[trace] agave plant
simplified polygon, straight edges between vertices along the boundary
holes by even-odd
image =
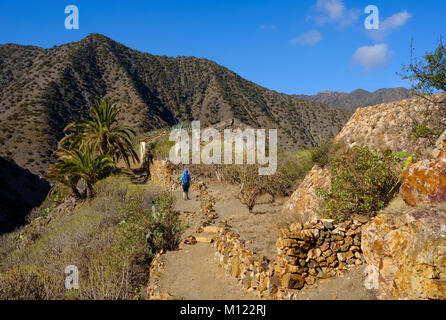
[[[130,167],[130,158],[134,161],[139,161],[138,155],[134,149],[131,137],[136,135],[135,131],[131,126],[119,124],[118,119],[120,110],[116,105],[112,105],[108,100],[99,100],[91,107],[90,114],[91,119],[87,120],[84,119],[76,121],[68,125],[64,130],[66,132],[75,131],[68,135],[60,141],[60,147],[64,147],[67,143],[72,147],[97,144],[98,152],[103,155],[109,154],[116,162],[123,158],[128,168]]]

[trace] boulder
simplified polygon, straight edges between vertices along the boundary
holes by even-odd
[[[330,177],[328,169],[322,168],[319,165],[315,165],[289,199],[283,206],[282,213],[289,214],[295,215],[299,222],[304,223],[313,220],[317,217],[314,211],[318,206],[319,200],[316,194],[317,189],[328,187],[330,182]]]
[[[435,205],[446,201],[446,129],[438,139],[435,145],[436,149],[434,151],[435,159],[420,161],[410,166],[403,172],[401,177],[402,183],[400,190],[401,195],[407,204],[411,206],[416,206],[425,204],[430,205]]]
[[[424,160],[416,163],[408,167],[402,174],[402,184],[400,190],[401,195],[406,203],[411,206],[416,206],[424,204],[433,205],[446,202],[446,157],[440,156],[433,160]]]
[[[399,214],[380,214],[362,228],[362,237],[361,246],[369,271],[367,285],[375,284],[374,289],[379,289],[382,299],[446,299],[446,213],[443,209],[431,207],[433,208],[410,208]]]

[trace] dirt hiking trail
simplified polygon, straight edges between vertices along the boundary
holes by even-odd
[[[223,269],[219,267],[215,255],[215,251],[213,247],[206,243],[198,243],[192,246],[189,246],[181,250],[166,253],[165,257],[166,265],[163,271],[164,276],[160,278],[160,285],[162,289],[166,291],[177,299],[198,300],[254,300],[258,298],[248,292],[237,283],[236,279],[226,275]]]
[[[215,248],[209,243],[196,243],[195,245],[185,246],[176,251],[167,252],[160,257],[160,261],[163,266],[155,278],[160,291],[167,293],[174,299],[209,300],[257,300],[258,296],[244,288],[237,280],[226,273],[217,260]],[[270,204],[266,199],[261,199],[259,204],[255,206],[254,215],[250,215],[247,209],[237,198],[238,187],[214,183],[207,184],[209,195],[215,198],[215,211],[218,215],[216,223],[222,220],[232,222],[252,241],[247,241],[261,248],[259,253],[270,257],[275,254],[275,244],[281,224],[279,219],[287,219],[280,216],[283,199]],[[316,287],[302,289],[298,297],[299,300],[373,300],[377,298],[374,293],[365,289],[364,284],[364,265],[347,273],[342,277],[320,280]],[[183,200],[181,190],[172,191],[175,198],[175,209],[180,211],[181,215],[187,217],[189,227],[185,233],[184,238],[194,233],[200,225],[200,218],[198,213],[200,209],[200,197],[198,191],[189,191],[190,200]],[[275,222],[277,226],[277,234],[272,231],[270,224]],[[263,235],[269,229],[269,238]],[[259,223],[267,224],[261,227]],[[263,239],[256,242],[256,238]]]

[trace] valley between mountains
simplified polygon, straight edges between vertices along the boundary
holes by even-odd
[[[92,34],[82,40],[48,48],[10,44],[0,46],[0,299],[63,300],[265,299],[270,300],[438,300],[446,298],[446,94],[439,89],[432,93],[415,95],[405,88],[381,89],[371,93],[360,89],[351,93],[322,91],[313,96],[284,94],[264,88],[209,60],[203,58],[158,56],[134,50],[103,35]],[[193,120],[200,120],[201,127],[212,126],[220,134],[226,130],[233,132],[247,128],[278,129],[277,170],[272,175],[258,175],[260,164],[174,164],[170,156],[174,142],[168,138],[172,129],[180,129],[189,137]],[[79,276],[76,287],[66,287],[66,266],[75,266]],[[188,183],[179,177],[190,175],[189,201],[182,197]],[[440,45],[437,53],[444,66],[445,48]]]

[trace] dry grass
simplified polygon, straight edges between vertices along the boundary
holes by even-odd
[[[280,235],[280,229],[285,228],[295,221],[297,219],[290,215],[282,213],[281,209],[284,202],[284,198],[279,198],[274,203],[270,204],[257,205],[257,209],[254,210],[254,214],[237,216],[230,222],[231,225],[236,232],[240,234],[241,238],[247,241],[247,247],[257,253],[260,257],[264,256],[271,260],[277,255],[276,242]]]
[[[212,194],[216,195],[217,201],[215,207],[216,211],[221,219],[226,219],[234,231],[240,234],[242,240],[247,240],[247,247],[251,250],[255,251],[260,257],[264,256],[272,260],[276,255],[276,242],[280,235],[280,228],[285,228],[290,224],[296,221],[296,217],[294,217],[290,214],[282,214],[282,208],[283,204],[287,198],[281,197],[276,198],[274,202],[271,202],[271,196],[265,195],[258,198],[252,214],[250,214],[247,208],[243,206],[236,197],[238,190],[236,186],[224,184],[209,184]]]
[[[398,194],[385,208],[380,211],[380,213],[393,214],[398,214],[403,212],[410,207],[404,202],[404,201],[402,197]]]

